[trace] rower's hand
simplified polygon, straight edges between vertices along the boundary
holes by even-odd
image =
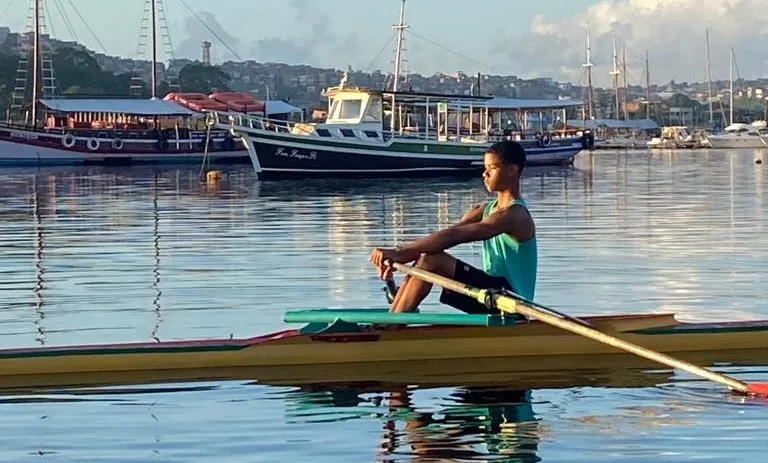
[[[395,262],[394,257],[397,253],[397,249],[379,248],[374,248],[369,256],[369,260],[377,270],[378,277],[382,280],[386,280],[392,278],[392,268],[389,264],[389,262]]]
[[[392,268],[390,263],[407,263],[416,259],[410,253],[390,248],[374,248],[369,257],[369,261],[376,267],[379,278],[383,280],[392,279]]]

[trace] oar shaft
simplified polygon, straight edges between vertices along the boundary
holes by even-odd
[[[737,391],[746,393],[748,389],[748,384],[698,366],[643,347],[593,329],[552,315],[544,311],[530,307],[525,304],[509,298],[495,296],[497,307],[501,310],[509,312],[515,312],[538,319],[543,322],[570,332],[577,334],[665,365],[687,371],[693,374],[727,386]]]
[[[686,371],[693,374],[727,386],[734,390],[745,393],[749,391],[748,384],[698,366],[640,346],[601,332],[594,329],[554,315],[527,303],[504,295],[492,294],[496,307],[505,312],[519,313],[539,320],[556,327],[631,353],[668,366]],[[483,303],[488,292],[434,273],[413,267],[394,263],[393,267],[397,270],[451,290],[474,298]]]

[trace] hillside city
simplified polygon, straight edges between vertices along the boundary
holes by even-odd
[[[174,89],[170,82],[177,79],[179,91],[209,92],[215,90],[227,90],[251,93],[259,99],[280,99],[307,110],[324,107],[326,102],[321,93],[323,89],[338,84],[344,71],[352,85],[374,88],[384,88],[391,83],[391,76],[380,70],[365,72],[349,68],[345,70],[282,63],[264,63],[253,61],[228,61],[213,66],[206,58],[205,47],[210,51],[210,43],[204,41],[200,60],[176,59],[158,65],[158,80],[166,83],[165,90]],[[665,84],[653,83],[647,88],[637,85],[619,87],[620,112],[616,115],[615,88],[594,88],[595,118],[650,118],[662,125],[708,125],[710,116],[707,82],[671,82]],[[418,92],[457,94],[478,94],[512,98],[565,99],[586,100],[587,88],[583,85],[556,81],[547,77],[528,79],[512,76],[453,72],[426,76],[415,73],[407,75],[407,90]],[[149,80],[151,62],[98,53],[77,42],[57,40],[44,34],[42,41],[47,55],[77,52],[83,59],[75,60],[67,59],[64,67],[76,66],[89,56],[105,75],[123,76],[126,83],[136,72],[146,84]],[[734,82],[734,108],[742,120],[764,119],[768,100],[768,77],[750,80],[740,79]],[[24,56],[30,33],[13,33],[8,27],[0,27],[0,57],[9,63]],[[729,81],[712,82],[714,125],[721,127],[729,100]],[[14,86],[16,67],[0,71],[0,108],[5,110]],[[219,80],[184,78],[184,71],[206,67],[218,72]],[[88,95],[129,96],[129,84],[119,88],[89,88]],[[68,88],[58,85],[57,93],[75,97],[83,86],[72,82]],[[55,69],[58,81],[66,81],[66,69]],[[207,83],[217,88],[204,88]]]

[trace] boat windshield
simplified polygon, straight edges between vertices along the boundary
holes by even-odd
[[[362,99],[337,99],[333,103],[329,117],[329,119],[356,119],[361,116],[362,104]]]
[[[362,117],[362,122],[382,122],[382,102],[380,98],[374,97],[372,96],[369,100]]]

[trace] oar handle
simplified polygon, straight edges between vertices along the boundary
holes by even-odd
[[[542,306],[499,294],[490,294],[495,306],[503,312],[522,314],[539,320],[545,323],[582,336],[668,366],[673,367],[727,386],[736,391],[744,393],[751,393],[755,391],[749,384],[695,365],[646,348],[598,331],[592,327],[581,325],[572,321],[554,315],[547,309]],[[475,288],[471,286],[425,270],[396,263],[392,263],[393,268],[404,273],[476,299],[483,304],[489,295],[487,290]]]

